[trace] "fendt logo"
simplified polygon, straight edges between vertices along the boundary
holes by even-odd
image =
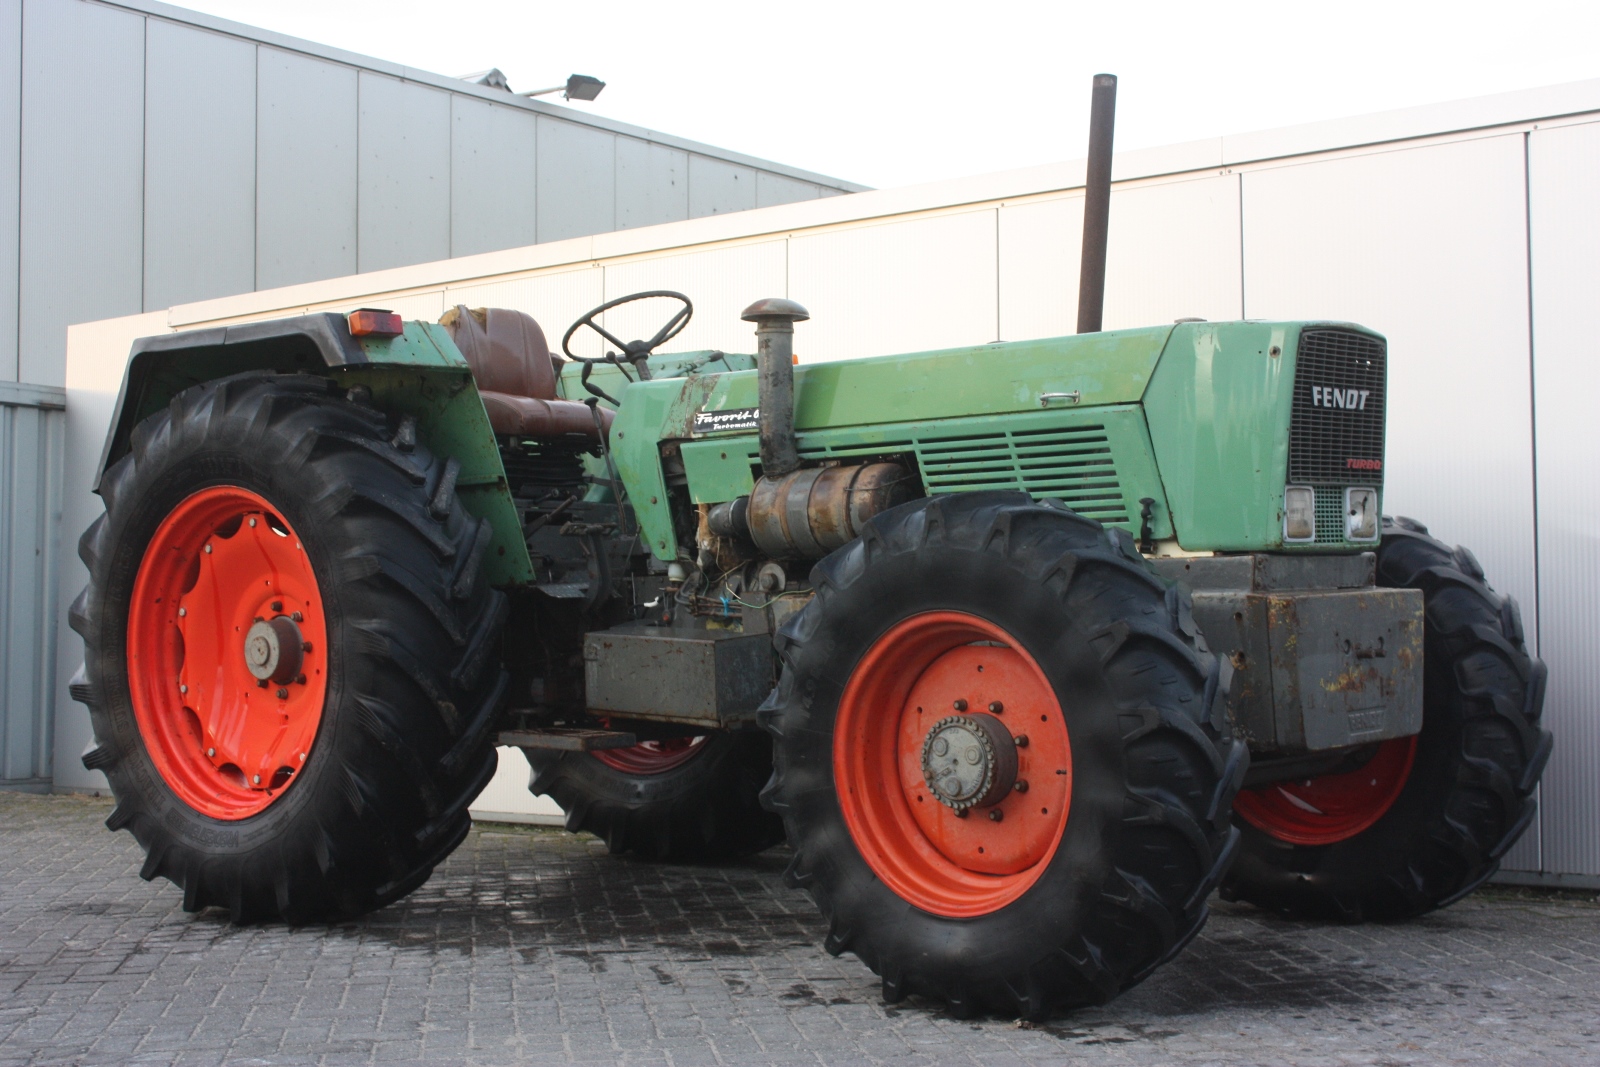
[[[1321,386],[1312,386],[1311,393],[1313,406],[1349,410],[1364,410],[1371,390],[1350,388],[1346,389]]]

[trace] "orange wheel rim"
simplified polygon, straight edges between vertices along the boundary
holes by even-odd
[[[1405,786],[1415,759],[1417,736],[1385,740],[1369,762],[1357,770],[1312,778],[1270,783],[1259,788],[1240,790],[1233,808],[1246,822],[1278,839],[1292,844],[1313,846],[1333,844],[1349,839],[1371,827],[1389,810]]]
[[[155,767],[175,794],[195,811],[222,820],[244,819],[265,809],[289,788],[308,760],[320,725],[327,687],[326,623],[318,585],[300,537],[262,496],[240,487],[218,486],[195,492],[171,511],[152,536],[136,576],[128,620],[127,656],[131,699],[137,725]]]
[[[1018,899],[1038,880],[1057,851],[1068,820],[1072,785],[1072,754],[1065,719],[1052,686],[1032,656],[1004,629],[969,613],[942,611],[917,614],[898,623],[874,643],[853,671],[839,704],[834,735],[833,768],[842,813],[856,846],[874,873],[902,899],[931,914],[961,918],[986,915]],[[937,726],[953,717],[982,726],[991,735],[1014,738],[1017,784],[991,803],[969,807],[963,817],[936,789],[937,763],[930,754],[943,735]]]

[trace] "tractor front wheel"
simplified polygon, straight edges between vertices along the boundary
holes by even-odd
[[[967,493],[912,502],[872,519],[862,536],[813,567],[815,597],[778,635],[784,674],[759,718],[774,737],[774,776],[763,798],[784,819],[794,856],[786,877],[811,893],[830,926],[824,947],[834,955],[849,949],[881,976],[887,1001],[915,993],[943,999],[958,1016],[988,1010],[1039,1018],[1058,1008],[1105,1002],[1178,952],[1206,921],[1206,898],[1230,862],[1237,837],[1227,818],[1249,756],[1228,731],[1219,663],[1198,638],[1186,593],[1151,574],[1125,534],[1019,493]]]
[[[1546,676],[1545,665],[1528,655],[1516,602],[1493,592],[1471,552],[1438,542],[1413,520],[1386,518],[1377,560],[1379,585],[1422,590],[1425,599],[1422,732],[1381,743],[1361,767],[1315,778],[1278,782],[1240,792],[1233,809],[1244,836],[1239,858],[1222,887],[1223,896],[1300,917],[1348,921],[1405,919],[1450,904],[1486,881],[1533,819],[1537,805],[1533,793],[1551,750],[1551,735],[1539,726]]]
[[[454,492],[455,466],[415,442],[415,432],[319,377],[252,373],[191,387],[135,428],[129,453],[106,472],[101,489],[107,510],[79,542],[91,579],[69,615],[85,643],[85,668],[72,693],[90,708],[96,741],[83,762],[106,773],[117,802],[107,826],[129,829],[146,852],[143,878],[166,877],[182,888],[184,908],[226,907],[235,920],[326,921],[381,907],[419,886],[469,831],[468,805],[494,772],[493,725],[506,684],[496,648],[507,605],[482,574],[489,525],[465,512]]]

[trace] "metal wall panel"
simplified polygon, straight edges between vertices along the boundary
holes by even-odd
[[[51,774],[57,569],[64,443],[64,392],[59,389],[0,383],[0,783],[12,788],[46,788]]]
[[[17,316],[19,239],[20,153],[22,0],[0,0],[0,381],[18,381]]]
[[[446,289],[444,296],[445,306],[502,307],[526,312],[539,322],[552,352],[559,351],[562,336],[571,323],[584,313],[605,301],[604,272],[596,266],[579,269]],[[584,330],[574,338],[573,350],[583,356],[597,357],[603,354],[599,337],[590,330]]]
[[[258,49],[256,256],[256,286],[263,289],[357,273],[358,106],[357,72],[349,67],[263,46]]]
[[[756,173],[753,169],[698,155],[691,155],[689,162],[689,217],[694,218],[749,209],[756,206]]]
[[[155,19],[148,21],[146,43],[144,254],[144,310],[151,310],[255,289],[256,211],[256,47],[253,43]]]
[[[643,290],[662,289],[681,291],[694,302],[694,315],[684,332],[664,348],[677,351],[716,349],[733,352],[755,352],[753,324],[740,320],[740,312],[758,299],[786,295],[786,241],[778,240],[604,266],[606,300]],[[676,307],[671,301],[652,300],[622,307],[608,314],[604,325],[624,341],[652,336]],[[802,343],[797,346],[803,360],[808,347]],[[804,325],[799,339],[806,340]]]
[[[363,71],[359,72],[358,269],[365,272],[447,258],[450,254],[451,197],[450,192],[450,94],[423,86]]]
[[[462,256],[532,244],[536,242],[536,163],[537,117],[531,113],[458,95],[451,98],[451,256]]]
[[[538,241],[543,243],[616,229],[616,134],[540,115],[538,121],[537,191]]]
[[[1600,876],[1600,642],[1600,440],[1595,431],[1595,398],[1600,395],[1600,364],[1594,357],[1595,294],[1600,293],[1600,206],[1594,191],[1600,184],[1600,123],[1532,132],[1529,149],[1538,515],[1540,652],[1551,668],[1545,707],[1546,726],[1555,734],[1555,748],[1541,787],[1543,870]]]
[[[789,241],[789,296],[808,308],[813,319],[797,327],[795,349],[805,361],[822,361],[986,343],[997,339],[996,210],[988,209],[798,236]]]
[[[684,220],[689,217],[689,153],[635,138],[619,137],[616,141],[616,229],[623,229]]]
[[[1356,321],[1386,334],[1390,341],[1386,511],[1416,517],[1447,542],[1465,544],[1477,554],[1494,586],[1519,598],[1534,639],[1535,595],[1523,140],[1512,135],[1331,159],[1244,174],[1245,311],[1251,318],[1317,318]]]
[[[1238,318],[1241,308],[1238,176],[1226,175],[1114,189],[1112,198],[1104,324],[1107,330],[1143,326],[1193,315],[1213,320]],[[1000,335],[1006,341],[1071,334],[1076,330],[1083,202],[1081,193],[1048,200],[1006,205],[999,209]]]
[[[759,170],[756,175],[756,207],[766,207],[818,198],[820,189],[817,185]]]
[[[143,228],[144,18],[122,10],[75,2],[30,2],[24,6],[19,331],[19,379],[58,386],[63,382],[67,324],[139,312],[142,305]]]

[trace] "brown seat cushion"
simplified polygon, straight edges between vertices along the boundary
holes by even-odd
[[[552,358],[542,330],[530,315],[511,309],[468,309],[460,305],[446,312],[439,322],[448,329],[470,367],[495,433],[540,437],[576,433],[599,437],[589,404],[557,398],[558,361]],[[615,412],[601,407],[601,422],[608,432]]]

